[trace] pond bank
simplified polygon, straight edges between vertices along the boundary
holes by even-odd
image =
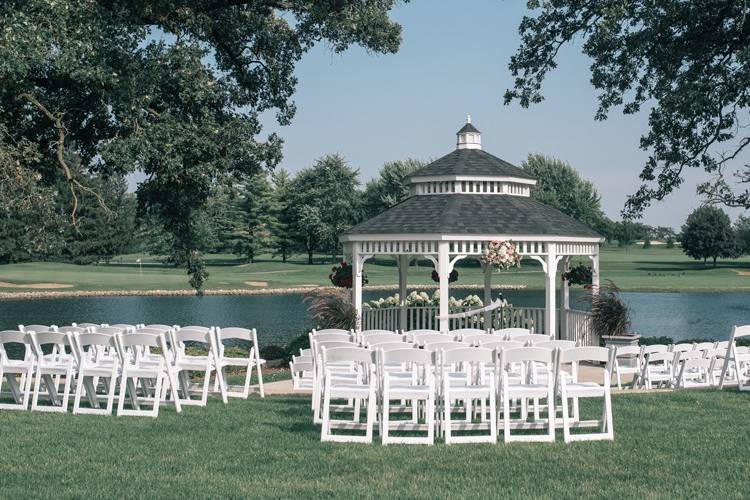
[[[125,297],[174,297],[197,296],[193,289],[157,290],[81,290],[49,291],[0,292],[0,300],[25,300],[59,298]],[[330,290],[336,288],[331,286],[311,286],[307,287],[270,288],[254,289],[209,289],[204,291],[204,295],[209,296],[270,296],[279,295],[302,294],[315,290]],[[364,291],[398,291],[398,285],[377,285],[375,286],[366,286]],[[528,288],[524,285],[507,285],[500,284],[492,286],[492,290],[523,290]],[[410,285],[408,290],[436,290],[439,285]],[[460,289],[475,290],[483,290],[482,285],[461,285]]]

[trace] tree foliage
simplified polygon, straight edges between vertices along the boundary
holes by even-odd
[[[649,112],[649,130],[642,136],[640,146],[650,154],[639,176],[644,183],[627,201],[624,211],[626,216],[640,216],[652,200],[661,200],[683,183],[684,168],[703,168],[714,178],[699,187],[699,191],[711,199],[735,206],[750,208],[750,188],[733,189],[724,172],[750,143],[745,121],[750,103],[750,9],[747,3],[728,0],[600,1],[562,0],[554,2],[531,0],[527,4],[534,12],[520,22],[521,46],[508,64],[515,78],[514,87],[505,92],[505,103],[517,101],[524,107],[542,101],[542,82],[557,65],[557,55],[564,45],[580,40],[583,53],[591,58],[591,82],[599,92],[596,119],[605,120],[612,108],[621,107],[625,114],[639,113],[644,106]],[[750,184],[750,166],[745,165],[734,173],[734,181]]]
[[[750,217],[746,216],[739,216],[735,222],[734,226],[734,230],[736,242],[736,255],[750,255]]]
[[[281,139],[274,134],[261,138],[260,113],[275,112],[278,123],[288,124],[294,115],[295,65],[319,41],[338,53],[355,43],[375,52],[396,52],[400,42],[400,26],[387,17],[396,0],[279,1],[171,0],[82,0],[78,1],[10,0],[0,4],[0,123],[13,143],[25,142],[38,160],[28,166],[44,186],[64,186],[71,200],[70,219],[76,225],[84,194],[106,207],[107,201],[88,180],[91,173],[107,177],[140,170],[147,176],[137,191],[140,213],[160,222],[171,237],[174,254],[196,272],[201,273],[200,256],[195,243],[200,231],[201,216],[216,183],[238,181],[276,165],[281,158]]]
[[[361,217],[360,203],[361,198],[357,188],[359,184],[357,171],[351,168],[341,156],[334,154],[318,159],[313,166],[300,171],[293,180],[288,198],[290,206],[294,213],[292,220],[292,229],[298,241],[302,242],[302,248],[308,255],[308,263],[313,263],[313,253],[320,248],[334,258],[340,247],[338,239],[341,233],[359,221]]]
[[[366,217],[372,217],[382,212],[408,198],[410,193],[409,176],[425,165],[424,161],[409,158],[405,160],[399,160],[385,163],[379,172],[377,177],[369,181],[366,185],[364,195],[364,209]]]
[[[537,179],[537,184],[531,191],[532,198],[556,208],[566,214],[592,227],[599,227],[604,217],[601,207],[601,197],[591,182],[582,178],[567,162],[540,154],[529,154],[522,164],[522,168]]]
[[[681,243],[684,254],[696,259],[701,259],[705,261],[709,258],[713,259],[714,268],[718,257],[734,257],[735,249],[734,234],[729,216],[720,208],[712,206],[704,206],[694,210],[688,217],[682,228],[682,238]]]

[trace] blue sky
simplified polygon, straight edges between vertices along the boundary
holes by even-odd
[[[276,130],[286,139],[282,167],[296,172],[324,154],[338,152],[360,171],[363,182],[373,177],[384,162],[409,157],[434,159],[453,150],[456,130],[461,127],[468,112],[482,133],[483,149],[517,165],[531,152],[539,152],[565,159],[585,177],[593,181],[602,195],[605,213],[617,219],[627,194],[638,188],[638,175],[647,155],[638,148],[640,135],[647,129],[647,115],[624,116],[617,110],[604,122],[595,122],[596,94],[589,82],[589,61],[574,47],[567,47],[560,56],[558,69],[545,81],[545,101],[526,110],[517,105],[503,106],[502,94],[513,83],[507,64],[519,43],[517,28],[525,10],[525,2],[488,0],[465,2],[442,0],[417,0],[394,9],[393,18],[403,25],[403,44],[395,55],[373,55],[357,47],[337,56],[321,45],[309,53],[298,66],[297,114],[291,126],[278,128],[268,119],[268,130]],[[644,223],[680,227],[688,213],[700,203],[694,187],[706,177],[700,171],[691,172],[679,192],[646,211]]]
[[[519,42],[517,27],[526,9],[524,1],[475,0],[467,3],[456,0],[414,0],[395,9],[392,17],[403,26],[403,42],[398,54],[376,56],[356,46],[342,54],[335,54],[322,44],[309,52],[297,66],[298,85],[295,99],[298,111],[291,125],[279,128],[270,112],[265,117],[265,134],[276,131],[285,139],[284,158],[280,166],[294,173],[327,153],[340,153],[359,171],[363,184],[375,175],[384,162],[410,157],[427,160],[442,156],[455,148],[455,132],[463,125],[467,113],[472,114],[472,121],[482,132],[483,149],[518,166],[529,153],[538,152],[564,159],[595,185],[601,194],[604,211],[617,220],[627,195],[638,189],[638,175],[647,156],[638,147],[640,137],[647,129],[647,114],[624,116],[616,109],[605,122],[595,122],[596,93],[589,82],[589,62],[575,45],[561,50],[558,69],[549,76],[544,87],[545,101],[527,109],[502,103],[503,92],[513,84],[507,65]],[[666,225],[679,228],[691,210],[701,204],[694,187],[707,178],[703,171],[690,171],[681,189],[648,210],[643,221],[652,225]],[[133,185],[142,176],[136,175],[130,180]],[[741,212],[729,210],[733,217]]]

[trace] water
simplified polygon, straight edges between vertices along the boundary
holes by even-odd
[[[257,296],[155,297],[102,297],[0,301],[0,329],[15,329],[18,324],[68,324],[72,322],[115,323],[156,323],[256,327],[261,345],[283,345],[293,336],[306,332],[313,326],[307,315],[301,295]],[[647,336],[669,336],[676,340],[696,337],[723,339],[728,337],[731,327],[736,324],[750,324],[750,293],[622,293],[632,312],[632,330]],[[505,291],[505,297],[516,306],[544,307],[544,299],[542,291]],[[581,296],[581,290],[571,290],[571,307],[584,308],[576,299]],[[390,292],[366,292],[364,299],[369,300],[383,296]],[[482,292],[453,289],[452,295],[458,297]]]

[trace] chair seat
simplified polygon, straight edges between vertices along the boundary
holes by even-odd
[[[260,359],[256,364],[256,360],[247,358],[233,358],[223,357],[219,359],[222,366],[238,366],[245,367],[249,365],[254,366],[258,365],[262,365],[266,363],[266,359]]]
[[[548,388],[547,384],[518,384],[508,383],[508,392],[511,396],[514,395],[525,395],[540,396],[545,397],[548,393]]]
[[[466,397],[469,398],[480,397],[486,395],[490,393],[490,385],[465,385],[463,386],[450,386],[449,393],[450,397],[458,399]]]
[[[3,365],[3,369],[5,373],[22,373],[19,371],[12,371],[19,369],[25,372],[29,367],[33,366],[33,360],[7,360]]]
[[[331,398],[364,398],[369,396],[370,388],[368,384],[345,383],[337,383],[330,386],[330,394]]]
[[[388,393],[390,398],[395,399],[411,399],[424,398],[432,394],[433,388],[427,385],[407,385],[394,385],[389,387]]]
[[[594,382],[579,382],[575,383],[569,383],[565,384],[566,389],[568,396],[595,396],[604,395],[605,391],[604,387]]]

